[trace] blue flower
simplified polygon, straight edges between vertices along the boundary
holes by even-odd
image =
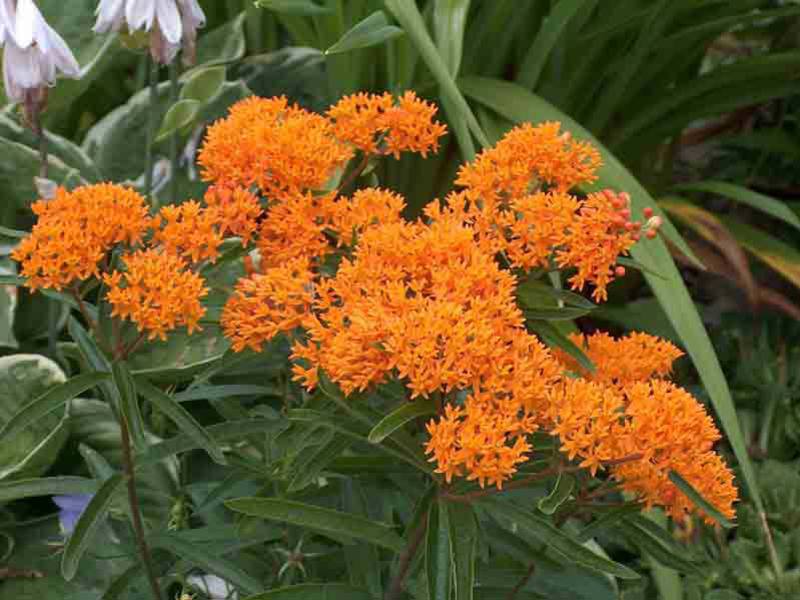
[[[59,519],[61,530],[64,535],[68,535],[72,533],[79,518],[88,505],[92,498],[92,494],[75,494],[73,495],[53,496],[52,500],[59,508]]]

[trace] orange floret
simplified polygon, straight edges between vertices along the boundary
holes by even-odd
[[[590,335],[573,334],[568,337],[583,350],[596,367],[595,373],[584,370],[572,357],[561,351],[555,353],[558,360],[569,370],[579,374],[584,378],[607,384],[620,385],[666,377],[671,373],[674,361],[683,356],[683,352],[670,342],[645,333],[635,332],[616,339],[604,332],[597,332]]]
[[[404,199],[399,195],[390,191],[376,188],[367,188],[356,191],[350,199],[340,199],[335,205],[331,222],[331,229],[338,234],[338,241],[340,245],[351,245],[369,227],[391,223],[399,223],[403,221],[401,214],[405,207]]]
[[[211,186],[206,193],[204,199],[210,213],[214,215],[214,220],[222,237],[234,236],[241,237],[243,246],[248,245],[255,234],[258,226],[258,220],[264,212],[257,197],[250,192],[241,188],[229,189],[217,186]]]
[[[162,208],[159,214],[161,218],[161,227],[155,231],[154,241],[161,244],[166,251],[180,256],[195,263],[205,260],[215,261],[219,253],[219,248],[223,241],[223,237],[218,230],[216,213],[200,206],[197,201],[188,201],[180,205],[169,205]]]
[[[101,262],[109,250],[116,244],[133,245],[139,243],[152,224],[144,198],[131,189],[111,184],[98,184],[76,188],[72,192],[59,187],[53,199],[36,201],[31,207],[38,219],[30,235],[21,241],[10,256],[23,264],[21,274],[27,278],[27,285],[30,289],[49,288],[60,290],[75,282],[99,275]]]
[[[263,273],[240,279],[236,285],[236,290],[226,304],[221,317],[223,332],[231,340],[234,351],[240,351],[247,347],[259,352],[264,343],[269,341],[279,333],[289,331],[299,326],[308,313],[313,299],[314,275],[309,269],[307,261],[298,259],[281,266],[266,269]]]
[[[285,98],[269,99],[250,97],[232,106],[228,117],[215,123],[209,129],[197,160],[202,167],[203,179],[223,186],[249,188],[255,184],[267,198],[281,200],[309,191],[323,189],[337,169],[343,168],[353,154],[353,149],[335,138],[333,124],[324,117],[305,110],[295,105],[290,106]]]
[[[326,113],[335,123],[335,131],[338,138],[351,144],[366,154],[392,154],[396,159],[402,151],[417,152],[426,157],[428,152],[438,150],[438,139],[446,133],[446,126],[434,120],[438,108],[418,98],[414,92],[408,91],[401,96],[396,105],[389,93],[378,95],[361,93],[344,97]]]
[[[493,147],[482,151],[472,163],[462,166],[458,173],[457,184],[465,187],[470,198],[492,204],[504,198],[516,198],[527,194],[543,184],[561,192],[565,192],[578,185],[595,181],[597,170],[601,164],[600,153],[590,144],[573,140],[568,133],[561,133],[559,122],[550,122],[535,126],[526,123],[511,130]]]
[[[126,270],[122,272],[118,271],[104,276],[104,283],[109,287],[107,298],[113,309],[112,315],[134,322],[140,332],[148,332],[148,339],[159,338],[165,341],[167,332],[179,327],[186,326],[190,334],[196,329],[200,329],[198,323],[205,313],[201,300],[209,293],[201,277],[189,269],[185,260],[176,255],[154,249],[148,249],[124,256],[123,260]]]

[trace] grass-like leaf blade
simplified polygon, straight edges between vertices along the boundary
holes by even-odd
[[[676,471],[670,471],[669,478],[686,496],[709,516],[719,523],[723,528],[732,528],[733,524],[717,508],[708,501],[687,481]]]
[[[368,439],[371,443],[375,444],[380,443],[387,437],[402,426],[418,417],[436,414],[436,404],[434,400],[430,399],[420,399],[404,403],[400,408],[393,411],[385,417],[369,432]]]

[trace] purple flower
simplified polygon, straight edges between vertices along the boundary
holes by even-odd
[[[88,505],[92,498],[92,494],[75,494],[73,495],[53,496],[52,500],[59,508],[59,518],[61,529],[63,534],[67,535],[72,533],[79,518]]]

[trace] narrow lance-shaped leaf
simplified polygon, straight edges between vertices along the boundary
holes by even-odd
[[[432,504],[428,516],[425,563],[428,586],[428,597],[432,600],[450,600],[452,588],[451,548],[447,504],[441,501]]]
[[[342,537],[362,540],[399,552],[403,550],[405,546],[403,541],[391,527],[383,523],[373,521],[360,516],[293,501],[270,498],[259,498],[251,497],[226,501],[225,505],[231,510],[251,516],[287,523],[315,530],[325,534],[330,534],[337,538]]]
[[[145,448],[145,428],[135,383],[132,376],[125,363],[117,361],[112,364],[111,368],[115,387],[118,393],[120,412],[131,432],[136,448]]]
[[[95,480],[86,478],[69,476],[55,477],[17,480],[0,483],[0,503],[34,497],[58,495],[95,494],[101,485]]]
[[[79,563],[83,555],[93,540],[94,536],[106,517],[117,490],[123,482],[123,474],[117,473],[106,481],[93,497],[79,519],[65,547],[61,563],[61,571],[64,578],[69,581],[73,579],[78,569]]]
[[[734,526],[719,510],[719,509],[706,500],[697,490],[676,471],[670,471],[669,478],[686,496],[709,516],[719,523],[723,528],[730,528]]]
[[[453,575],[455,590],[455,600],[474,600],[476,550],[478,541],[478,526],[472,506],[464,503],[448,503],[448,510],[450,552],[452,557]]]
[[[153,405],[165,414],[185,433],[196,441],[199,447],[204,448],[214,461],[220,464],[226,464],[224,453],[214,438],[196,420],[183,406],[176,402],[169,396],[141,377],[138,381],[139,390]]]
[[[419,417],[436,414],[436,402],[432,399],[420,399],[404,403],[400,408],[393,411],[381,420],[369,433],[368,440],[372,443],[380,443],[388,436],[407,423]]]
[[[9,439],[42,417],[56,410],[85,391],[92,388],[100,382],[109,379],[109,373],[87,373],[73,378],[49,390],[26,405],[10,419],[0,431],[0,443],[9,443]]]
[[[375,600],[375,597],[363,589],[344,584],[331,583],[323,584],[303,584],[284,587],[245,598],[244,600]]]
[[[538,507],[541,512],[547,515],[552,515],[564,502],[568,500],[575,486],[576,480],[572,475],[565,473],[560,473],[553,489],[549,495],[540,499],[538,503]]]

